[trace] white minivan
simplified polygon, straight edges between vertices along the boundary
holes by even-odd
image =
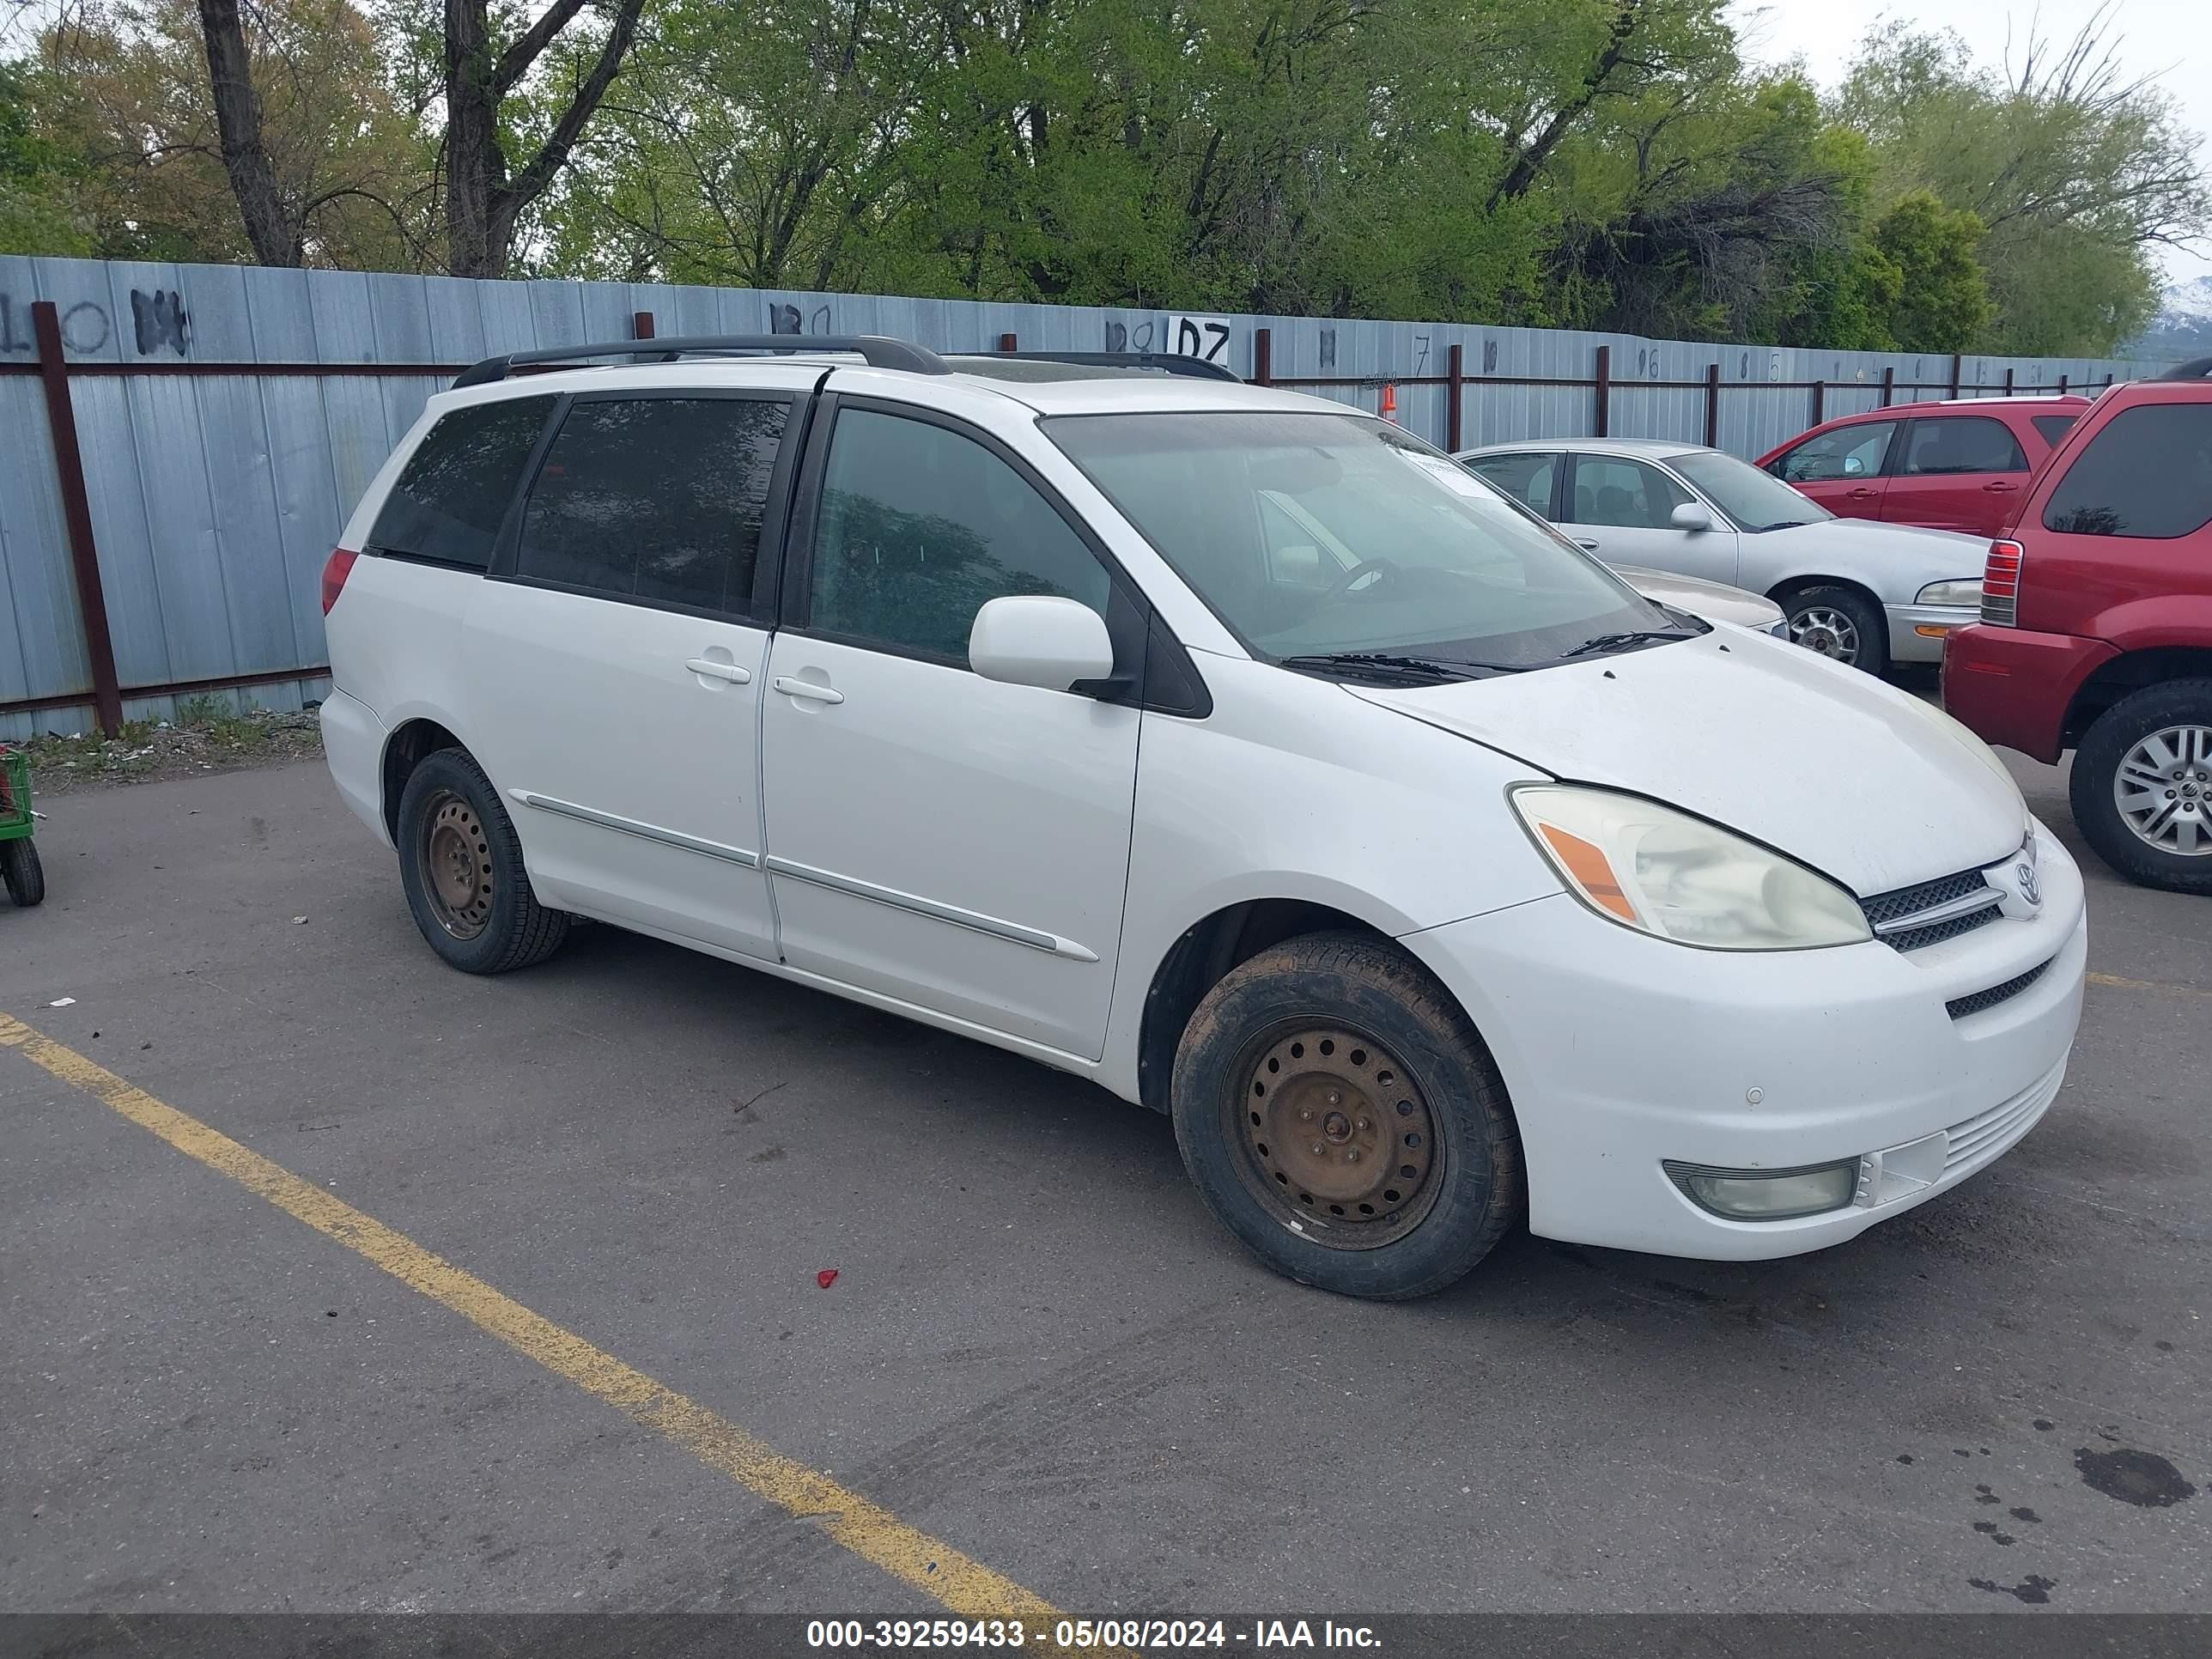
[[[1556,1239],[1711,1259],[1775,1257],[1841,1242],[1982,1169],[2031,1130],[2058,1091],[2081,1006],[2087,925],[2079,873],[1987,747],[1923,702],[1768,635],[1657,605],[1403,429],[1332,403],[1205,377],[932,352],[895,340],[741,337],[653,342],[649,362],[629,343],[489,360],[435,398],[369,488],[324,580],[334,683],[321,714],[331,771],[346,802],[397,853],[405,898],[432,948],[462,970],[495,973],[542,960],[579,915],[635,930],[1015,1050],[1170,1115],[1190,1174],[1222,1223],[1279,1272],[1342,1293],[1406,1298],[1449,1285],[1520,1220]]]

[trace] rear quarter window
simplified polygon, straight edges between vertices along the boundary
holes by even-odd
[[[2079,419],[2078,415],[2038,415],[2031,417],[2031,422],[2047,444],[2055,447]]]
[[[2212,402],[2145,404],[2119,411],[2092,435],[2052,491],[2041,520],[2045,528],[2061,533],[2171,539],[2193,534],[2212,521]]]
[[[446,414],[427,432],[404,466],[368,536],[367,551],[479,570],[488,569],[502,520],[556,399],[550,397],[532,397],[471,404]]]

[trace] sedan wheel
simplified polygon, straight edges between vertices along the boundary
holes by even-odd
[[[1789,619],[1791,641],[1821,655],[1832,657],[1847,665],[1855,664],[1860,649],[1859,630],[1850,618],[1837,610],[1816,606],[1800,611]]]

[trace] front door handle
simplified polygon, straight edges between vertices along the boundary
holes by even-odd
[[[1986,483],[1982,487],[1985,492],[1999,494],[2014,493],[2019,487],[2017,483],[2008,480],[1996,480]]]
[[[1600,544],[1596,539],[1577,538],[1574,544],[1585,550],[1595,552],[1599,550]]]
[[[775,690],[789,696],[832,704],[841,703],[845,700],[842,693],[826,684],[788,676],[778,676],[771,682]]]
[[[748,684],[751,678],[750,671],[734,663],[719,661],[705,658],[695,658],[685,661],[686,669],[698,675],[737,684]]]
[[[1847,498],[1854,500],[1863,500],[1874,498],[1877,493],[1873,488],[1860,485],[1846,491]]]

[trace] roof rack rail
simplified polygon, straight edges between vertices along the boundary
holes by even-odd
[[[708,356],[751,352],[792,353],[843,352],[857,354],[871,366],[931,374],[950,374],[951,369],[937,353],[908,342],[882,336],[768,334],[682,336],[533,349],[487,357],[462,373],[453,382],[455,389],[502,381],[516,368],[622,356],[635,362],[672,362],[687,356]]]
[[[2156,380],[2162,381],[2178,381],[2196,380],[2212,378],[2212,356],[2206,356],[2182,362],[2155,376]]]
[[[1224,365],[1181,354],[1146,351],[992,350],[954,354],[959,356],[1021,361],[1054,362],[1074,365],[1153,369],[1170,374],[1242,383],[1242,379]]]

